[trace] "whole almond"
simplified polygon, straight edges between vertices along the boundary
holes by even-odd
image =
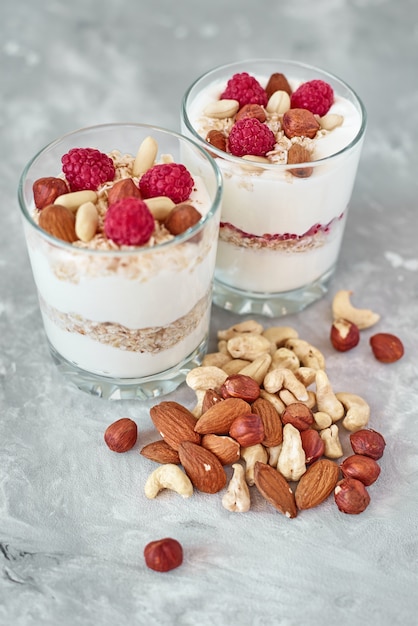
[[[216,403],[204,413],[197,421],[194,428],[196,433],[203,434],[213,433],[214,434],[227,434],[233,422],[236,417],[251,413],[251,408],[249,403],[239,398],[228,398],[220,402]]]
[[[377,333],[370,338],[370,343],[373,354],[378,361],[385,363],[393,363],[400,359],[404,354],[404,347],[402,341],[395,335],[388,333]]]
[[[294,495],[287,481],[279,471],[268,464],[257,461],[254,468],[254,479],[256,487],[267,501],[278,510],[283,513],[286,517],[293,518],[297,516],[297,509]]]
[[[215,454],[215,455],[220,461],[222,465],[228,465],[237,462],[240,457],[240,444],[231,437],[227,436],[211,434],[207,434],[202,437],[201,445]]]
[[[312,464],[302,476],[299,481],[296,488],[295,495],[296,504],[299,510],[310,509],[322,503],[333,491],[337,483],[339,476],[339,469],[336,463],[328,459],[320,459]]]
[[[110,205],[124,198],[129,197],[135,197],[141,199],[141,193],[138,187],[131,178],[124,178],[114,183],[112,187],[108,191],[108,204]]]
[[[311,161],[311,154],[309,150],[303,146],[295,143],[289,148],[287,156],[287,163],[290,165],[301,163],[305,163]],[[299,168],[290,168],[289,170],[292,175],[298,178],[306,178],[311,176],[313,172],[313,167],[301,167]]]
[[[195,431],[196,419],[188,409],[175,401],[162,401],[150,409],[150,416],[156,428],[167,444],[178,451],[180,443],[185,441],[189,441],[200,444],[200,435]]]
[[[290,97],[292,90],[289,83],[287,79],[283,73],[276,72],[271,75],[265,89],[268,98],[270,98],[273,93],[277,91],[283,91],[287,92]]]
[[[162,464],[172,463],[175,464],[179,464],[180,462],[178,452],[172,448],[168,444],[165,440],[159,440],[146,445],[140,450],[140,454],[146,458]]]
[[[182,203],[175,206],[170,212],[165,220],[164,225],[171,234],[175,236],[184,232],[199,222],[202,217],[201,213],[192,205],[187,203]]]
[[[285,135],[289,138],[300,136],[308,137],[313,139],[320,127],[320,125],[313,113],[306,109],[297,108],[288,110],[283,114],[282,125]]]
[[[283,439],[283,432],[282,423],[279,414],[271,403],[264,398],[260,397],[252,403],[251,408],[252,412],[260,416],[262,420],[264,428],[264,437],[262,444],[266,447],[273,447],[282,443]]]
[[[194,486],[200,491],[207,493],[216,493],[222,489],[226,484],[227,478],[224,468],[218,458],[209,450],[189,441],[185,441],[179,445],[179,453],[180,461]]]
[[[75,215],[68,209],[58,204],[51,204],[43,208],[39,216],[39,226],[51,235],[61,240],[71,243],[77,240],[77,236],[75,230]]]
[[[66,182],[62,179],[54,177],[45,177],[36,180],[33,185],[34,200],[36,208],[40,210],[52,203],[61,195],[68,193],[68,188]]]

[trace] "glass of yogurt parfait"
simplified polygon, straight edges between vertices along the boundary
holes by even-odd
[[[214,160],[207,152],[185,137],[165,129],[134,123],[93,126],[70,133],[49,144],[30,160],[21,177],[18,193],[28,251],[50,351],[60,370],[82,390],[109,399],[155,397],[172,391],[182,382],[190,369],[201,363],[207,346],[213,278],[218,238],[222,179]]]
[[[214,303],[239,314],[254,313],[273,317],[299,311],[325,294],[338,259],[366,126],[366,111],[361,101],[350,87],[337,77],[311,66],[293,61],[258,59],[229,64],[213,69],[196,80],[185,93],[182,104],[182,132],[210,151],[222,172],[224,184],[220,230],[214,282]]]

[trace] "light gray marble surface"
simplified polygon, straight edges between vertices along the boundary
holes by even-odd
[[[299,626],[416,625],[418,608],[418,337],[418,217],[418,5],[415,0],[310,0],[278,1],[118,0],[17,0],[2,4],[0,27],[1,238],[0,261],[0,618],[1,626],[62,625],[262,625]],[[304,60],[340,75],[359,92],[368,110],[369,124],[338,270],[328,296],[299,315],[284,319],[324,352],[334,386],[364,395],[373,407],[370,426],[383,433],[387,441],[381,475],[371,489],[371,505],[360,517],[340,514],[332,500],[289,521],[260,500],[249,514],[231,514],[222,507],[218,496],[195,495],[187,501],[166,492],[153,502],[145,499],[142,484],[153,466],[134,450],[124,455],[112,454],[103,443],[104,428],[118,417],[129,416],[137,421],[142,444],[155,438],[148,411],[153,402],[106,402],[73,389],[62,379],[49,357],[26,251],[16,197],[18,176],[32,154],[58,135],[82,126],[113,121],[138,121],[178,129],[181,95],[192,79],[219,63],[265,56]],[[339,288],[352,289],[358,302],[383,314],[377,330],[397,333],[407,347],[404,359],[393,365],[378,364],[370,354],[367,330],[360,345],[347,355],[335,354],[328,341],[332,294]],[[141,552],[148,541],[166,536],[175,536],[184,545],[185,561],[181,568],[165,575],[146,569]],[[234,315],[213,309],[211,348],[218,330],[238,321]],[[184,386],[170,397],[193,407],[194,395]]]

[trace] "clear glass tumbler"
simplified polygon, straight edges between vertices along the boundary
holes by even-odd
[[[258,59],[234,63],[213,69],[194,81],[184,95],[181,114],[182,132],[211,152],[222,172],[224,183],[219,241],[214,282],[214,304],[240,314],[260,314],[275,317],[299,311],[325,294],[335,269],[341,246],[349,204],[356,175],[366,126],[366,113],[363,104],[351,88],[340,79],[317,68],[293,61]],[[274,108],[274,98],[262,107],[267,117],[264,121],[275,134],[276,145],[266,158],[246,155],[234,156],[228,149],[229,133],[236,120],[234,115],[223,117],[216,105],[230,78],[244,72],[257,79],[264,89],[273,73],[281,73],[287,78],[292,94],[301,83],[318,79],[329,84],[334,92],[335,100],[327,115],[316,116],[319,128],[315,137],[288,138],[282,129],[287,97],[281,98],[283,89],[279,89],[278,107]],[[287,156],[293,143],[299,143],[307,149],[308,159],[291,163]],[[207,137],[210,131],[220,131],[226,144],[220,147]],[[215,103],[216,116],[211,114]]]
[[[44,148],[30,160],[21,177],[18,194],[29,256],[36,285],[46,334],[52,356],[62,373],[79,388],[92,394],[110,399],[133,398],[143,399],[171,392],[182,382],[190,369],[200,363],[206,350],[209,327],[213,277],[218,237],[222,181],[218,168],[209,153],[185,137],[168,130],[140,124],[108,124],[79,130],[61,137]],[[181,163],[186,160],[194,183],[193,193],[202,216],[199,222],[177,236],[164,238],[153,245],[132,246],[82,245],[61,240],[46,232],[38,225],[32,188],[35,181],[44,177],[58,177],[61,171],[61,157],[73,148],[93,147],[107,154],[117,150],[122,155],[135,156],[140,146],[149,136],[155,141],[162,161]]]

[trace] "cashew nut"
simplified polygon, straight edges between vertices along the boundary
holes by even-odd
[[[229,362],[225,363],[225,364],[222,368],[227,374],[229,376],[235,374],[240,373],[242,369],[251,363],[250,361],[242,359],[231,359]]]
[[[193,486],[188,476],[182,471],[178,465],[172,464],[165,464],[160,466],[149,475],[144,488],[146,497],[152,499],[156,497],[161,490],[166,489],[173,490],[186,499],[193,494]]]
[[[254,467],[256,462],[260,461],[267,464],[268,454],[266,449],[261,443],[250,446],[241,448],[241,458],[245,461],[246,465],[245,472],[245,478],[248,485],[250,486],[254,485]]]
[[[356,308],[351,304],[350,297],[353,292],[348,290],[340,290],[335,295],[332,304],[332,310],[334,319],[338,319],[340,318],[345,319],[357,325],[359,329],[363,329],[371,327],[379,321],[380,315],[368,309],[360,309]]]
[[[222,504],[226,510],[234,512],[247,512],[250,508],[250,496],[249,489],[244,476],[244,468],[238,462],[232,465],[234,472],[226,491],[222,499]]]
[[[298,401],[294,394],[287,389],[281,389],[278,393],[278,395],[281,400],[285,405],[285,406],[289,406],[290,404],[297,403]]]
[[[307,387],[314,383],[317,370],[306,366],[301,366],[294,372],[297,379],[301,381],[305,387]]]
[[[219,352],[207,353],[204,357],[202,362],[202,366],[213,366],[218,367],[222,369],[225,364],[231,360],[231,357],[227,354],[223,352],[217,351]]]
[[[328,377],[324,370],[318,370],[316,374],[316,395],[318,411],[328,413],[331,417],[334,423],[343,417],[345,412],[342,403],[337,398],[332,389],[332,387]]]
[[[309,367],[316,369],[325,369],[325,359],[321,352],[317,348],[306,341],[296,338],[290,338],[285,343],[285,347],[294,351],[302,366]]]
[[[282,346],[281,348],[276,349],[272,356],[271,369],[278,368],[286,368],[294,372],[299,369],[300,365],[299,359],[295,353],[291,350]]]
[[[327,413],[322,411],[318,411],[313,413],[314,421],[313,427],[317,430],[322,430],[329,427],[332,423],[332,419],[330,415]]]
[[[278,461],[282,446],[282,443],[275,446],[269,447],[267,448],[268,456],[268,464],[273,467],[277,468]]]
[[[357,395],[345,392],[340,392],[335,395],[347,411],[341,424],[349,431],[353,432],[362,428],[368,423],[370,416],[370,407],[364,399]]]
[[[203,406],[203,402],[206,394],[206,390],[204,389],[197,389],[196,391],[195,389],[196,399],[196,403],[191,412],[197,420],[202,414]]]
[[[302,443],[300,432],[292,424],[288,423],[283,428],[283,439],[282,448],[278,460],[277,468],[280,472],[287,480],[296,481],[306,472],[306,458]]]
[[[284,411],[286,407],[286,406],[281,400],[279,397],[264,390],[265,389],[260,389],[260,397],[261,397],[269,401],[274,407],[280,416]]]
[[[218,343],[217,348],[218,346],[218,351],[226,354],[232,358],[228,351],[227,346],[227,341],[225,340],[220,340]]]
[[[273,344],[278,348],[283,346],[288,339],[293,338],[298,338],[298,332],[294,328],[285,326],[275,326],[265,329],[263,333],[264,338],[265,337]]]
[[[227,346],[228,351],[233,358],[240,358],[252,361],[264,353],[269,353],[270,351],[271,344],[266,338],[259,334],[245,334],[228,339]]]
[[[325,445],[324,456],[331,459],[340,458],[343,454],[342,447],[339,438],[339,432],[337,424],[332,424],[330,427],[320,431],[320,436],[323,441]]]
[[[272,358],[268,353],[264,353],[255,359],[239,371],[240,374],[245,375],[250,377],[254,380],[260,385],[261,385],[268,370],[270,366]]]
[[[261,334],[263,331],[263,326],[259,323],[254,320],[247,320],[236,324],[224,330],[219,330],[217,334],[218,339],[224,340],[228,340],[234,337],[245,334]]]
[[[186,377],[186,382],[189,387],[194,390],[201,389],[201,390],[216,389],[222,386],[226,379],[227,375],[224,370],[219,367],[213,366],[199,366],[189,371]]]
[[[266,374],[263,384],[266,391],[270,393],[275,393],[284,388],[291,392],[299,402],[308,400],[308,393],[304,385],[299,381],[291,370],[286,368],[278,368],[271,371]]]

